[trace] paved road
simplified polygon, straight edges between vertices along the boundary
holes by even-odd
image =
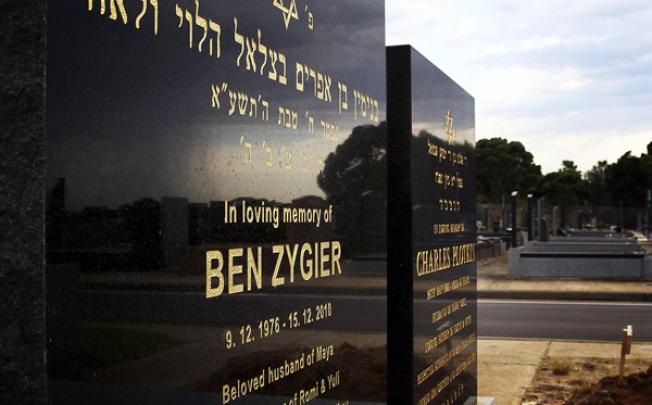
[[[592,340],[619,341],[622,335],[621,330],[630,323],[634,328],[634,339],[640,341],[652,341],[652,304],[644,303],[569,302],[563,301],[520,301],[480,300],[478,307],[479,337],[544,338],[549,339]]]

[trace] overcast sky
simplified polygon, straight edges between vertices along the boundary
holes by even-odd
[[[475,97],[477,138],[501,137],[522,142],[533,155],[544,173],[557,170],[564,159],[574,160],[582,171],[589,170],[599,159],[612,162],[629,150],[638,155],[644,152],[647,144],[652,141],[652,0],[576,0],[571,2],[558,0],[386,0],[387,38],[388,45],[410,43]]]

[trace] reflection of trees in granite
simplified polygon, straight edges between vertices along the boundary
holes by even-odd
[[[336,151],[327,157],[324,168],[317,178],[318,185],[326,193],[329,203],[333,204],[335,212],[335,231],[350,241],[352,254],[366,254],[384,252],[386,243],[386,214],[387,126],[384,122],[377,126],[369,125],[355,127],[347,140],[337,147]]]
[[[126,219],[128,226],[127,234],[134,251],[135,257],[135,264],[139,269],[146,270],[156,269],[160,267],[162,261],[161,248],[160,217],[161,207],[158,202],[149,198],[136,201],[132,204],[125,207],[127,212]]]
[[[266,379],[264,388],[250,394],[251,395],[291,396],[299,390],[314,387],[315,383],[338,371],[340,372],[340,385],[320,396],[320,398],[341,399],[370,402],[385,402],[387,390],[387,347],[359,348],[346,343],[335,348],[335,355],[328,361],[321,361],[310,366],[306,366],[294,374],[270,384]],[[228,383],[234,385],[237,380],[244,381],[261,376],[261,370],[265,370],[265,380],[268,376],[268,368],[283,365],[286,360],[297,359],[304,353],[310,353],[311,349],[289,349],[263,352],[235,357],[228,360],[223,367],[204,381],[188,389],[204,392],[213,392],[217,389],[221,390],[223,385]]]
[[[284,224],[280,217],[277,228],[269,223],[242,223],[241,206],[243,202],[250,207],[260,206],[277,207],[282,218],[284,207],[318,208],[325,210],[329,204],[319,196],[305,196],[284,204],[272,200],[241,197],[229,201],[229,205],[238,207],[238,219],[235,223],[225,219],[224,201],[212,201],[208,203],[196,203],[182,197],[162,197],[160,202],[151,198],[144,198],[114,209],[103,207],[86,207],[79,211],[66,211],[66,196],[65,179],[61,179],[49,193],[47,214],[48,264],[80,263],[82,271],[148,271],[166,268],[183,269],[189,267],[203,269],[204,254],[205,248],[238,244],[266,244],[310,240],[317,241],[332,238],[331,226],[322,223],[318,229],[311,224]]]
[[[102,270],[153,270],[161,267],[160,203],[150,198],[145,198],[123,206],[115,210],[103,207],[87,207],[80,211],[59,211],[64,204],[50,205],[47,216],[54,219],[49,221],[47,230],[48,240],[57,241],[52,245],[48,245],[48,264],[73,263],[80,263],[83,270],[89,271]],[[59,195],[63,193],[59,190],[55,189]]]
[[[384,252],[386,243],[386,123],[356,127],[347,140],[328,156],[324,170],[316,180],[328,197],[328,202],[318,196],[306,196],[285,204],[263,199],[240,197],[228,202],[239,207],[243,200],[249,206],[277,206],[282,211],[283,207],[326,208],[330,202],[334,207],[334,229],[323,224],[317,230],[313,225],[280,223],[277,228],[267,223],[231,223],[224,218],[224,202],[196,203],[182,197],[155,199],[146,197],[114,209],[103,207],[87,207],[79,211],[68,211],[65,206],[66,198],[65,179],[61,179],[49,194],[47,235],[48,239],[48,264],[80,263],[82,271],[142,271],[181,266],[188,256],[199,256],[193,247],[215,244],[252,243],[262,244],[291,241],[328,240],[335,233],[348,244],[347,255],[364,255]]]
[[[278,229],[267,223],[250,223],[244,224],[239,220],[235,223],[226,223],[224,211],[224,201],[212,201],[208,203],[189,203],[189,219],[190,245],[209,243],[232,243],[236,242],[253,243],[262,243],[281,242],[286,239],[287,230],[285,225],[280,223]],[[248,206],[260,206],[264,204],[267,207],[279,207],[288,206],[272,200],[251,198],[252,197],[239,197],[228,202],[230,206],[234,206],[238,209],[239,219],[241,218],[240,208],[243,201]]]
[[[208,203],[192,202],[183,197],[162,197],[160,201],[148,196],[115,209],[104,207],[86,207],[79,211],[66,210],[66,194],[65,179],[61,179],[49,193],[47,218],[48,264],[80,263],[82,271],[148,271],[162,269],[193,267],[201,261],[203,252],[207,246],[238,244],[268,244],[281,242],[330,240],[335,235],[347,244],[346,256],[384,254],[386,247],[386,184],[387,150],[386,123],[377,126],[369,125],[354,128],[349,138],[327,157],[324,171],[317,178],[318,184],[327,195],[328,201],[318,196],[305,196],[284,204],[265,199],[241,197],[231,200],[228,204],[238,206],[238,221],[234,223],[225,219],[224,201],[212,201]],[[249,206],[277,206],[282,214],[283,207],[320,208],[324,210],[332,203],[334,210],[333,226],[322,224],[319,229],[309,224],[285,224],[281,220],[277,228],[268,223],[242,223],[240,208],[242,201]]]
[[[370,191],[386,191],[385,175],[386,171],[386,154],[387,150],[386,123],[376,126],[369,125],[355,127],[348,139],[337,147],[336,151],[327,157],[323,171],[318,177],[318,184],[325,192],[332,203],[340,205],[352,200],[359,200],[363,193]]]

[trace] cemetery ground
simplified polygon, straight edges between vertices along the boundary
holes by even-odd
[[[646,327],[652,316],[649,312],[652,295],[652,282],[576,280],[510,280],[506,256],[483,260],[478,266],[479,321],[478,366],[479,395],[495,397],[497,404],[536,405],[542,404],[567,405],[620,404],[652,404],[652,342],[651,336]],[[632,353],[627,359],[624,381],[618,382],[621,328],[628,323],[636,323]],[[545,313],[547,307],[552,313]],[[496,314],[495,306],[501,313]]]
[[[652,378],[652,344],[644,343],[634,343],[631,354],[626,362],[625,374],[630,375],[621,386],[617,384],[598,386],[599,381],[604,378],[617,376],[619,369],[620,343],[568,341],[528,340],[480,339],[478,343],[478,369],[479,395],[494,397],[497,405],[534,405],[547,404],[551,405],[646,404],[652,403],[652,386],[649,382]],[[594,395],[598,400],[567,402],[575,393],[576,397]],[[606,402],[598,402],[614,394],[620,395]],[[628,391],[638,396],[628,397]],[[646,375],[637,376],[638,372]]]

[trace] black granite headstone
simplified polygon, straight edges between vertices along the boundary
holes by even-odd
[[[476,330],[477,320],[476,297],[475,149],[475,122],[473,98],[425,58],[409,46],[388,47],[388,216],[389,220],[388,279],[388,306],[389,381],[395,389],[389,390],[389,402],[393,404],[473,404],[476,393]]]
[[[0,7],[0,23],[2,30],[0,47],[0,144],[0,273],[0,404],[43,404],[47,403],[45,363],[45,306],[43,265],[45,260],[43,204],[45,141],[44,123],[45,105],[44,89],[45,49],[45,0],[37,0],[26,2],[1,2]]]
[[[319,404],[339,405],[385,403],[387,388],[386,309],[386,166],[384,2],[339,0],[320,2],[300,0],[231,1],[215,0],[89,0],[48,2],[47,131],[48,157],[47,264],[80,269],[79,288],[70,296],[79,306],[58,302],[62,308],[80,308],[78,321],[59,326],[62,331],[79,340],[78,349],[64,347],[51,359],[50,394],[52,404]]]

